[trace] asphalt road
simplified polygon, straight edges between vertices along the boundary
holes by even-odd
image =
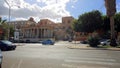
[[[33,44],[20,44],[24,46],[17,46],[16,50],[12,51],[8,51],[2,52],[3,56],[3,61],[2,68],[120,68],[120,51],[101,50],[92,50],[70,49],[66,47],[70,45],[75,45],[75,44],[70,43],[66,42],[58,42],[54,45],[49,45]],[[82,44],[77,44],[77,45],[81,45]]]

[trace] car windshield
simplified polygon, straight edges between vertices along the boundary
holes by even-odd
[[[12,44],[12,42],[4,40],[5,41],[1,41],[4,43],[10,45]]]

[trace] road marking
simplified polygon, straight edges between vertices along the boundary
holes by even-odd
[[[79,66],[77,66],[69,64],[62,64],[62,66],[72,68],[79,68]]]
[[[65,60],[63,61],[68,62],[79,63],[83,63],[94,64],[107,65],[120,65],[120,63],[112,62],[107,62],[95,61],[90,61],[78,60],[80,61],[76,60]]]
[[[69,59],[76,60],[90,60],[88,61],[92,60],[95,61],[99,61],[112,62],[116,62],[116,60],[115,59],[105,58],[106,59],[100,58],[86,58],[74,57],[68,57]]]
[[[21,58],[18,64],[18,67],[16,68],[20,68],[20,67],[23,61]]]
[[[72,68],[96,68],[95,66],[91,66],[83,65],[79,65],[79,66],[71,64],[62,64],[63,67],[65,67],[69,68],[67,67]],[[109,68],[104,66],[104,67],[102,65],[101,67],[97,67],[97,68]]]

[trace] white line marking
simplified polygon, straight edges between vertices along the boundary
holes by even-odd
[[[107,62],[94,61],[85,61],[81,60],[83,61],[79,60],[81,61],[75,60],[65,60],[63,61],[68,62],[79,63],[83,63],[94,64],[107,65],[120,65],[120,63]]]
[[[16,68],[20,68],[20,67],[23,61],[21,58],[18,64],[18,67]]]
[[[84,58],[72,57],[68,57],[69,59],[76,60],[87,60],[85,61],[89,60],[90,62],[90,60],[94,61],[98,61],[111,62],[116,62],[116,60],[115,59],[105,58],[107,59],[99,58]]]
[[[79,65],[79,66],[71,64],[62,64],[62,66],[68,68],[68,67],[71,68],[96,68],[95,66],[91,66],[83,65]],[[109,67],[105,67],[101,66],[101,67],[96,67],[98,68],[107,68]]]

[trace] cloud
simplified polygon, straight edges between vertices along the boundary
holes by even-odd
[[[71,7],[74,8],[76,7],[72,5]]]
[[[75,3],[79,0],[70,0]]]
[[[71,1],[73,0],[70,0],[36,0],[36,3],[29,4],[31,3],[31,1],[27,2],[24,0],[6,0],[8,3],[9,1],[9,3],[11,7],[11,16],[16,19],[18,20],[19,19],[28,19],[30,17],[34,17],[36,21],[40,21],[39,20],[44,18],[48,18],[54,21],[60,21],[60,18],[64,16],[70,16],[69,10],[68,12],[66,9],[67,3]],[[4,0],[1,0],[0,5],[0,10],[1,8],[0,13],[0,15],[3,16],[7,16],[8,14],[9,7],[8,6],[5,2]],[[74,0],[72,1],[76,2],[78,0]],[[40,5],[40,4],[45,4],[41,6]]]

